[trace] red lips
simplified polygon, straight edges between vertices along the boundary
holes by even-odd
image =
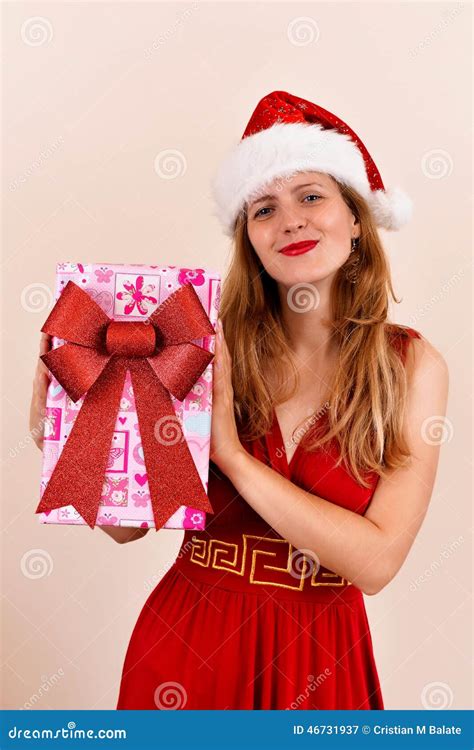
[[[319,241],[304,241],[297,243],[293,243],[282,248],[279,252],[283,254],[292,256],[302,254],[309,251],[317,245]]]

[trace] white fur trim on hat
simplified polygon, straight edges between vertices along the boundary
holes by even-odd
[[[220,220],[227,235],[232,237],[236,219],[246,204],[261,195],[271,182],[278,177],[288,177],[298,172],[315,171],[326,173],[355,189],[370,205],[377,225],[389,229],[397,229],[409,219],[411,212],[411,201],[399,188],[389,191],[371,191],[364,160],[361,152],[350,136],[333,129],[326,129],[318,124],[290,123],[276,123],[270,127],[243,139],[239,143],[222,162],[212,182],[212,194],[216,204],[215,214]]]
[[[406,193],[398,187],[394,187],[386,190],[379,190],[373,191],[369,197],[368,202],[374,217],[377,226],[390,230],[397,231],[411,219],[413,211],[413,205],[412,201]]]

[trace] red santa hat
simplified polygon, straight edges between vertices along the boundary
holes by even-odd
[[[246,203],[256,199],[272,180],[307,171],[316,171],[326,173],[356,190],[367,201],[377,226],[389,230],[397,230],[411,219],[412,201],[400,188],[386,189],[376,165],[365,146],[353,130],[337,116],[315,104],[283,91],[275,91],[262,98],[252,115],[240,142],[222,162],[212,182],[212,192],[217,208],[215,214],[220,220],[227,235],[232,236],[236,220]]]

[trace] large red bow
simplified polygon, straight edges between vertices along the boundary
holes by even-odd
[[[84,290],[69,280],[41,330],[68,342],[42,356],[43,361],[74,402],[86,394],[83,404],[35,513],[73,505],[91,528],[95,527],[107,463],[127,370],[131,373],[155,524],[157,531],[182,504],[210,513],[212,509],[176,416],[170,394],[182,401],[215,355],[190,341],[216,333],[194,289],[189,282],[169,296],[145,322],[113,322]]]

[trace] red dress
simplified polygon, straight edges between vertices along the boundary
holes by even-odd
[[[134,628],[124,663],[117,709],[384,709],[362,591],[349,581],[321,566],[319,569],[269,526],[238,493],[224,474],[211,461],[208,494],[215,513],[208,516],[206,531],[186,530],[178,558],[147,599]],[[367,509],[378,482],[378,475],[366,475],[372,483],[369,488],[360,487],[341,466],[334,468],[336,457],[333,450],[308,453],[298,445],[288,466],[283,441],[275,413],[272,429],[263,439],[243,444],[247,451],[307,491],[363,515]],[[400,336],[401,351],[403,358],[408,338]],[[408,328],[409,335],[419,337],[418,332]]]

